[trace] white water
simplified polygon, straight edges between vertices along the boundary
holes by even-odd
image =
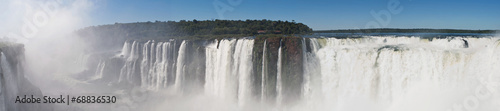
[[[307,72],[312,72],[309,70],[315,70],[320,72],[321,76],[310,76],[307,83],[304,87],[310,91],[305,94],[307,101],[321,101],[322,105],[339,110],[356,110],[356,105],[365,106],[374,106],[370,109],[377,108],[380,110],[409,110],[410,106],[414,110],[447,110],[452,108],[453,104],[462,103],[467,94],[473,95],[474,88],[478,87],[479,82],[493,82],[493,80],[488,78],[499,77],[500,48],[496,38],[468,38],[436,39],[429,41],[414,37],[369,37],[361,39],[337,39],[333,38],[321,39],[312,39],[312,43],[320,43],[321,47],[317,52],[313,50],[313,54],[318,57],[320,67],[314,68],[314,64],[306,63]],[[494,100],[486,100],[479,109],[487,110],[496,104],[498,105],[498,97]],[[321,79],[321,84],[316,84],[320,87],[316,87],[310,83],[317,79]],[[463,48],[464,43],[462,39],[467,40],[469,44],[469,48]],[[318,95],[313,92],[321,92],[318,98],[311,98]],[[441,94],[449,91],[452,92],[457,91],[453,94]],[[314,56],[308,56],[308,60],[314,60]],[[417,96],[422,98],[407,99],[413,96]],[[458,100],[450,100],[450,98],[456,99]]]
[[[156,90],[167,87],[168,79],[168,74],[172,72],[169,68],[173,63],[169,59],[175,54],[170,54],[170,51],[175,49],[172,48],[172,42],[161,42],[147,41],[143,46],[142,54],[141,71],[141,86],[149,89]]]
[[[154,55],[150,53],[154,52],[152,50],[152,46],[154,46],[154,41],[149,41],[145,43],[142,48],[142,59],[140,67],[140,70],[141,84],[143,87],[150,83],[146,80],[151,80],[151,78],[150,78],[153,74],[150,73],[150,65],[151,55]]]
[[[236,61],[239,61],[233,64],[234,68],[232,69],[236,69],[238,70],[233,70],[233,73],[238,74],[239,74],[238,78],[239,78],[238,94],[239,102],[237,102],[241,105],[245,105],[245,102],[250,101],[247,99],[251,98],[252,84],[252,77],[251,79],[252,73],[252,54],[254,42],[253,40],[241,39],[237,42],[235,49],[235,53],[233,57]]]
[[[98,64],[96,69],[94,78],[92,78],[93,80],[100,79],[103,77],[104,70],[106,65],[105,62],[106,61],[100,60]]]
[[[320,46],[317,40],[312,40],[308,43],[310,44],[309,46],[311,49],[310,53],[303,53],[304,55],[304,78],[303,99],[308,100],[310,100],[305,103],[310,108],[314,107],[314,105],[317,105],[316,101],[310,101],[313,100],[319,100],[321,96],[321,92],[313,89],[320,89],[321,85],[320,69],[319,58],[317,58],[316,54]],[[305,39],[303,41],[303,50],[306,48]]]
[[[265,40],[263,44],[263,48],[262,63],[262,67],[261,82],[261,102],[265,102],[263,101],[266,100],[266,96],[265,94],[266,90],[264,89],[266,89],[265,86],[266,80],[265,75],[267,75],[266,72],[267,72],[266,67],[266,61],[265,63],[266,59],[267,47],[266,48],[267,44],[267,40]]]
[[[464,101],[470,100],[470,97],[480,97],[475,95],[477,88],[481,88],[484,83],[496,83],[500,78],[500,67],[500,44],[496,38],[451,38],[427,40],[416,37],[375,37],[341,39],[331,38],[312,38],[306,44],[306,39],[302,40],[303,60],[304,65],[303,75],[302,96],[296,105],[286,105],[283,96],[282,85],[287,82],[282,80],[283,52],[281,45],[278,50],[276,84],[276,95],[266,95],[266,79],[264,75],[267,75],[266,53],[262,54],[262,61],[252,61],[253,39],[223,39],[219,41],[210,41],[205,47],[205,71],[203,87],[204,95],[209,97],[235,104],[240,107],[248,106],[253,107],[256,102],[267,104],[264,100],[276,98],[276,108],[286,110],[319,110],[352,111],[374,110],[378,111],[423,110],[439,111],[452,109],[456,104],[465,109]],[[135,66],[140,68],[141,80],[141,86],[152,90],[156,90],[169,87],[167,80],[171,80],[172,87],[180,91],[188,81],[187,64],[190,58],[185,58],[192,52],[188,52],[188,41],[183,41],[177,51],[175,47],[175,42],[157,42],[151,41],[142,43],[134,42],[124,43],[122,54],[126,61],[120,72],[120,81],[134,81]],[[484,111],[496,111],[495,106],[500,105],[498,92],[492,92],[488,99],[477,99],[481,103],[476,109]],[[253,62],[262,62],[262,78],[253,78],[256,72],[252,72]],[[261,79],[261,95],[253,95],[254,79]],[[267,52],[267,41],[264,41],[263,52]],[[468,48],[465,48],[464,41],[468,41]],[[494,86],[484,85],[489,88]]]
[[[133,40],[131,45],[129,42],[124,43],[122,51],[118,57],[123,56],[121,57],[125,58],[125,63],[121,69],[119,78],[119,82],[123,82],[134,83],[135,79],[141,77],[140,83],[142,87],[153,90],[157,90],[168,86],[168,75],[174,75],[178,70],[171,67],[175,65],[173,58],[177,60],[184,60],[181,58],[175,58],[177,53],[171,53],[176,50],[174,46],[175,45],[174,41],[160,42],[149,41],[143,44],[142,44]],[[105,67],[98,64],[99,73],[102,73],[102,67]],[[139,67],[139,71],[140,76],[135,76],[137,67]],[[182,66],[179,62],[177,65]],[[139,50],[140,47],[143,50]],[[182,51],[178,53],[184,53]],[[179,72],[182,73],[182,71]]]
[[[125,43],[122,52],[124,54],[123,57],[126,58],[125,64],[123,66],[120,71],[119,81],[117,82],[127,82],[134,81],[134,79],[132,75],[136,72],[136,66],[139,53],[139,49],[140,45],[135,41],[130,45],[130,47],[128,43]]]
[[[170,72],[168,68],[169,68],[172,63],[171,62],[168,58],[172,56],[172,54],[167,54],[173,49],[170,42],[166,42],[164,43],[160,43],[157,45],[156,52],[156,60],[152,66],[153,68],[151,73],[155,76],[153,78],[152,76],[152,81],[150,82],[151,86],[152,86],[156,89],[162,88],[167,86],[168,78],[167,74]]]
[[[206,94],[211,95],[230,100],[237,99],[240,105],[244,105],[245,102],[250,101],[252,88],[252,79],[250,78],[252,69],[252,53],[254,41],[249,39],[240,39],[238,40],[234,39],[230,40],[224,39],[219,42],[219,46],[217,49],[217,42],[213,42],[213,43],[206,47],[206,77],[205,90]]]
[[[176,90],[181,91],[182,82],[184,79],[185,74],[184,73],[185,66],[183,61],[185,60],[185,54],[184,56],[186,49],[186,41],[183,41],[181,44],[179,51],[179,55],[177,59],[176,66],[176,73],[174,87]]]
[[[277,68],[277,78],[276,89],[277,91],[276,104],[279,106],[277,107],[281,106],[282,101],[283,99],[282,84],[283,84],[282,79],[282,40],[280,40],[280,45],[278,49],[278,53]]]

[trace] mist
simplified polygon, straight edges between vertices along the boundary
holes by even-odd
[[[6,0],[2,2],[2,6],[6,7],[6,10],[2,10],[2,14],[8,18],[1,23],[3,28],[0,33],[5,35],[11,42],[16,42],[24,45],[25,61],[26,59],[24,77],[40,89],[44,95],[51,96],[72,94],[83,91],[92,91],[79,88],[80,82],[73,79],[72,75],[87,69],[86,62],[82,58],[90,51],[86,50],[89,46],[73,33],[75,31],[89,25],[90,21],[88,15],[94,7],[92,1],[82,0],[63,1],[61,0]],[[59,110],[55,106],[54,109]]]

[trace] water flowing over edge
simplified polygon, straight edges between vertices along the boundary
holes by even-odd
[[[301,45],[303,70],[302,75],[303,81],[300,86],[301,100],[309,107],[332,105],[336,108],[341,108],[343,104],[354,98],[361,98],[374,100],[378,103],[388,104],[398,101],[423,82],[439,88],[458,88],[478,83],[475,79],[496,77],[499,70],[495,67],[499,65],[499,44],[497,38],[464,38],[460,37],[446,38],[435,38],[427,39],[416,37],[375,37],[341,39],[333,38],[300,38]],[[149,41],[145,43],[138,43],[134,41],[126,42],[121,53],[127,61],[123,67],[119,77],[121,82],[124,76],[129,80],[134,79],[132,75],[137,64],[137,60],[141,59],[141,86],[156,90],[169,87],[169,80],[175,89],[182,91],[183,84],[189,84],[191,78],[201,82],[201,87],[205,94],[237,102],[241,107],[251,101],[259,101],[263,102],[270,97],[276,99],[276,104],[282,104],[283,94],[289,92],[282,92],[283,85],[291,84],[282,80],[282,45],[280,40],[277,57],[276,79],[276,95],[267,92],[266,84],[272,81],[266,81],[268,74],[268,66],[266,56],[270,56],[268,51],[268,41],[264,40],[262,50],[262,58],[259,62],[261,78],[255,78],[252,63],[255,58],[253,54],[255,39],[223,39],[208,42],[205,46],[192,46],[192,44],[200,44],[192,41],[177,41],[159,42]],[[189,66],[183,60],[190,61],[192,57],[186,55],[185,50],[202,47],[204,51],[203,73],[201,77],[190,76],[190,73],[185,73]],[[140,50],[134,50],[142,44],[142,58],[138,58]],[[260,79],[259,87],[253,84],[256,79]],[[322,101],[321,104],[315,104],[315,101]],[[260,93],[255,93],[257,87]],[[180,46],[166,44],[180,44]],[[175,79],[167,79],[174,76]]]

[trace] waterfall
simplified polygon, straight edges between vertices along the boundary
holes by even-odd
[[[250,98],[252,90],[251,72],[252,70],[252,53],[254,41],[250,39],[242,39],[234,40],[223,39],[219,43],[216,41],[206,47],[206,77],[205,90],[207,94],[216,96],[227,99],[238,99],[239,104],[242,105]]]
[[[105,61],[101,60],[100,60],[98,64],[95,72],[95,76],[94,76],[93,80],[100,79],[104,76],[103,75],[106,63],[105,65]]]
[[[151,75],[149,69],[150,65],[150,57],[152,50],[151,46],[154,45],[154,41],[149,41],[145,43],[142,48],[142,59],[140,67],[141,83],[142,86],[144,87],[148,86],[149,82],[150,79],[151,81],[151,77],[150,77],[152,74]]]
[[[302,44],[304,46],[302,47],[304,56],[303,56],[304,61],[303,63],[304,71],[303,96],[305,100],[308,107],[313,107],[316,105],[314,101],[316,101],[321,100],[322,96],[321,91],[321,80],[320,73],[321,67],[320,69],[319,59],[316,55],[317,50],[321,47],[320,46],[317,39],[315,38],[310,38],[308,43],[306,41],[305,37]],[[308,46],[310,50],[306,50]]]
[[[124,58],[125,62],[123,66],[120,71],[119,82],[134,83],[136,78],[135,74],[138,73],[141,78],[139,82],[142,87],[154,90],[156,90],[167,87],[168,83],[169,75],[172,75],[177,72],[171,67],[175,67],[174,62],[175,56],[179,53],[175,52],[175,41],[158,42],[150,41],[143,44],[135,41],[130,41],[133,43],[125,42],[120,57]],[[99,64],[98,67],[102,67]],[[138,50],[141,48],[143,50]]]
[[[494,38],[462,38],[458,37],[452,38],[428,40],[415,37],[369,37],[357,39],[355,38],[341,39],[332,38],[320,39],[311,39],[311,44],[320,43],[325,45],[317,51],[311,51],[319,60],[319,72],[322,76],[312,77],[309,81],[318,77],[322,81],[320,87],[308,89],[313,91],[320,90],[327,104],[336,105],[342,104],[354,97],[365,97],[372,98],[380,102],[391,103],[401,96],[407,94],[408,90],[417,83],[428,81],[432,81],[433,86],[448,88],[470,86],[476,78],[487,77],[493,76],[498,69],[491,67],[500,62],[498,59],[499,53],[495,45],[497,40]],[[307,70],[315,69],[315,65],[309,60],[305,66]],[[469,41],[469,48],[464,47],[464,40]]]
[[[219,42],[218,48],[217,45],[217,41],[207,47],[206,56],[207,60],[206,64],[206,82],[205,89],[209,94],[218,96],[224,98],[231,98],[236,97],[235,94],[236,93],[235,78],[232,76],[230,67],[232,62],[232,58],[233,45],[236,40],[230,40],[224,39]]]
[[[311,98],[312,97],[307,97],[305,96],[309,95],[313,95],[309,93],[311,93],[311,88],[309,87],[312,87],[311,84],[312,81],[311,78],[312,73],[309,72],[311,72],[309,67],[306,66],[312,66],[307,64],[309,60],[307,59],[312,58],[308,56],[306,40],[305,38],[302,38],[301,44],[302,42],[303,59],[303,63],[304,70],[303,74],[304,82],[303,89],[302,89],[304,93],[303,94],[305,97],[307,99]]]
[[[128,53],[123,53],[126,55],[122,56],[125,58],[125,63],[121,69],[120,71],[119,80],[118,82],[125,82],[130,83],[134,81],[133,75],[136,71],[136,66],[138,58],[139,50],[139,43],[135,41],[133,41],[133,43],[129,46],[128,42],[124,44],[124,47],[131,47],[129,48],[123,48],[122,52],[130,52]]]
[[[168,52],[173,48],[170,46],[171,42],[160,42],[154,43],[154,41],[152,42],[147,42],[143,47],[143,51],[141,67],[142,86],[150,89],[157,90],[161,88],[167,87],[168,77],[168,75],[170,72],[168,68],[172,63],[168,60],[171,55],[174,55]]]
[[[251,98],[252,94],[251,95],[252,89],[252,77],[251,79],[252,71],[252,54],[254,42],[254,40],[243,39],[239,39],[237,43],[236,42],[235,52],[233,56],[233,58],[238,62],[234,62],[233,67],[234,65],[233,72],[234,74],[238,74],[239,81],[238,92],[238,98],[239,102],[237,102],[241,105],[244,105],[246,101],[250,101],[247,99]]]
[[[282,86],[283,83],[282,78],[282,39],[280,39],[279,47],[278,52],[277,69],[277,78],[276,89],[277,95],[276,102],[278,105],[279,106],[281,105],[283,97]]]
[[[129,46],[129,42],[125,42],[122,48],[121,52],[119,56],[125,56],[130,54],[130,50],[131,46]]]
[[[150,84],[156,89],[159,89],[167,86],[168,76],[167,78],[169,64],[167,56],[168,54],[169,56],[168,52],[170,49],[170,42],[166,42],[164,43],[160,43],[157,45],[156,52],[156,61],[154,62],[153,69],[151,73],[155,75],[156,76],[151,79],[156,80]]]
[[[185,53],[187,45],[186,41],[183,41],[181,44],[179,51],[179,52],[176,64],[176,73],[174,87],[176,90],[181,91],[182,86],[185,74],[184,75],[184,70],[185,64],[184,66],[185,55],[186,57]]]
[[[120,71],[119,82],[138,84],[144,88],[155,90],[170,88],[177,90],[182,94],[187,93],[186,88],[196,88],[206,96],[215,97],[222,100],[236,103],[242,107],[249,105],[253,102],[269,103],[280,108],[301,104],[309,108],[322,108],[342,110],[354,100],[364,100],[394,107],[405,97],[411,97],[412,92],[422,83],[439,89],[470,88],[480,80],[490,82],[497,81],[500,62],[500,45],[497,38],[466,38],[462,37],[434,38],[382,36],[368,36],[361,38],[305,38],[280,40],[278,47],[278,39],[269,39],[263,40],[262,54],[254,55],[255,40],[250,38],[201,41],[174,40],[166,41],[147,41],[143,42],[131,41],[125,43],[120,54],[124,61],[123,66]],[[103,70],[110,63],[103,60],[97,66],[96,75],[102,76]],[[256,56],[262,56],[262,60],[252,58]],[[196,82],[201,82],[198,87],[192,84]],[[299,46],[292,46],[296,41]],[[263,76],[254,76],[259,73]],[[292,54],[303,54],[297,56]],[[302,51],[297,53],[292,51]]]
[[[266,48],[267,50],[266,43],[267,45],[267,40],[265,40],[263,46],[262,64],[261,85],[261,102],[265,102],[263,101],[266,100],[266,96],[265,93],[266,91],[265,88],[266,90],[265,86],[266,80],[265,75],[267,75],[266,60],[266,55],[267,51]]]

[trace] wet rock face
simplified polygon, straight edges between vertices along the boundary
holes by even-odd
[[[267,96],[260,98],[271,101],[274,100],[277,95],[279,95],[276,88],[277,88],[278,59],[282,58],[281,64],[282,66],[281,78],[282,84],[282,91],[283,101],[290,102],[300,99],[301,90],[300,88],[303,82],[303,54],[304,52],[302,48],[303,43],[302,38],[294,37],[264,37],[262,38],[256,38],[255,41],[253,55],[253,74],[254,94],[258,98],[261,96]],[[279,56],[279,52],[280,46],[282,53],[281,57]]]
[[[303,39],[300,38],[290,37],[289,38],[283,39],[282,44],[284,55],[282,55],[283,57],[283,72],[282,76],[283,86],[283,92],[284,100],[282,101],[287,101],[292,102],[300,99],[301,95],[301,91],[303,80],[303,54],[302,45],[306,45],[301,43]]]
[[[11,45],[0,48],[1,56],[0,62],[1,70],[0,74],[1,88],[1,94],[3,101],[0,100],[0,106],[5,106],[4,109],[0,109],[0,110],[13,111],[20,111],[47,110],[51,110],[48,105],[34,104],[23,104],[15,103],[16,97],[19,96],[29,95],[33,95],[37,97],[42,97],[43,95],[40,89],[34,85],[28,80],[24,76],[24,68],[25,64],[24,55],[24,46],[20,44],[15,45]]]
[[[469,48],[469,44],[467,40],[463,39],[462,40],[464,43],[463,48]]]

